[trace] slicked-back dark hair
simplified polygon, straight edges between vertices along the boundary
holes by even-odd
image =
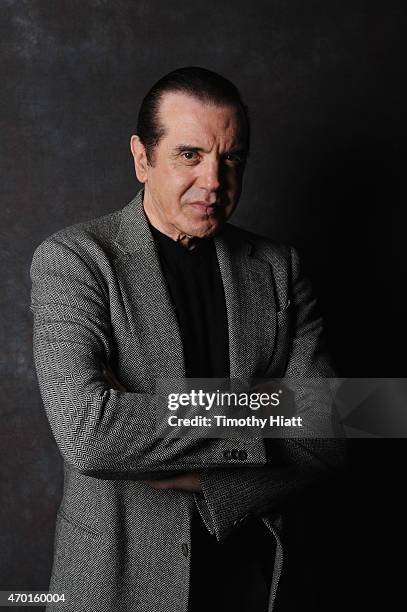
[[[230,81],[216,72],[200,67],[191,66],[177,69],[167,74],[154,84],[142,101],[137,122],[137,133],[146,150],[148,164],[153,165],[154,157],[154,149],[165,134],[165,127],[160,122],[159,112],[161,101],[165,93],[174,92],[184,93],[198,99],[203,102],[220,106],[230,106],[236,108],[239,114],[243,140],[248,152],[250,143],[250,121],[247,107],[242,100],[240,93],[235,85]]]

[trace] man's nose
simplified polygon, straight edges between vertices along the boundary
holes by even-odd
[[[220,164],[218,160],[212,159],[207,159],[201,166],[201,171],[199,179],[199,186],[206,189],[207,191],[212,192],[219,190],[221,185],[220,168]]]

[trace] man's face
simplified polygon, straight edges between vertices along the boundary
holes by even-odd
[[[136,170],[138,178],[145,184],[144,206],[148,217],[160,229],[175,239],[182,235],[205,237],[215,234],[236,207],[241,191],[246,150],[245,143],[240,140],[240,118],[237,110],[229,106],[215,106],[181,93],[166,93],[160,103],[160,123],[165,127],[165,134],[155,148],[152,167],[146,163],[145,155],[139,155],[143,169]],[[134,145],[141,151],[145,149],[139,142]]]

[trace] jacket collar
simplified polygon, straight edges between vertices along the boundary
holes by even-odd
[[[136,250],[149,246],[154,240],[150,230],[148,220],[145,214],[143,206],[144,186],[138,192],[134,198],[122,209],[119,229],[115,241],[115,243],[122,253],[129,254]]]

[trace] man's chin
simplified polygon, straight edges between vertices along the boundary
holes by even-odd
[[[185,233],[196,238],[203,238],[212,236],[219,232],[226,222],[226,218],[218,213],[216,214],[211,214],[207,216],[203,216],[199,215],[198,218],[188,219],[188,223],[185,223]]]
[[[189,229],[186,233],[191,236],[198,238],[207,238],[213,236],[220,231],[225,222],[217,219],[212,219],[205,223],[191,225]]]

